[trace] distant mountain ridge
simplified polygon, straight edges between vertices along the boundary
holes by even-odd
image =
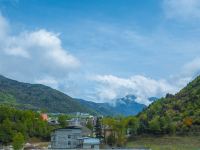
[[[97,103],[73,98],[57,90],[51,88],[47,86],[40,84],[35,84],[25,83],[10,79],[0,75],[0,104],[5,104],[14,106],[21,109],[44,110],[50,112],[70,113],[79,112],[85,112],[93,114],[99,114],[107,116],[108,115],[112,116],[115,115],[124,115],[126,116],[131,115],[135,115],[143,110],[146,106],[142,104],[137,103],[135,95],[128,95],[122,98],[117,99],[115,105],[112,105],[108,103]]]
[[[131,115],[135,115],[142,111],[146,106],[146,105],[138,103],[139,102],[136,102],[137,97],[134,95],[128,95],[122,98],[120,98],[116,100],[115,109],[119,111],[122,114],[126,116]],[[151,99],[150,97],[149,99]]]
[[[132,95],[127,95],[127,96],[120,98],[116,99],[116,100],[115,104],[103,103],[97,103],[80,99],[77,99],[81,104],[87,107],[89,107],[96,110],[99,113],[105,115],[111,115],[109,116],[118,115],[125,115],[123,116],[135,115],[142,111],[145,107],[146,109],[146,105],[142,104],[139,103],[135,101],[137,98],[136,96]],[[154,97],[149,98],[150,101],[154,101],[158,98]]]
[[[82,106],[76,101],[71,97],[57,90],[51,88],[47,86],[40,84],[32,84],[20,82],[10,79],[7,78],[1,75],[0,76],[0,103],[6,104],[13,105],[22,109],[30,109],[37,110],[41,109],[46,110],[49,112],[59,112],[63,113],[82,112],[93,112],[90,109]]]

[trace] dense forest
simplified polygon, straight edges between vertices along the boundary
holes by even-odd
[[[52,129],[52,127],[50,126],[48,126],[47,122],[42,120],[40,117],[39,113],[34,112],[29,110],[23,111],[25,110],[18,110],[14,108],[6,106],[0,105],[0,142],[5,145],[11,143],[16,136],[20,134],[23,138],[25,140],[29,139],[27,138],[35,137],[39,138],[43,140],[48,140],[49,138],[50,133]]]
[[[166,134],[171,133],[183,134],[192,133],[196,133],[196,134],[200,132],[200,77],[197,77],[195,80],[190,83],[183,89],[178,93],[174,95],[168,94],[167,93],[166,97],[159,100],[153,103],[147,108],[137,116],[140,122],[140,127],[139,132],[142,133]]]

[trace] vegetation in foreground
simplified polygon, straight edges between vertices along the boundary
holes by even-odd
[[[140,148],[145,147],[150,148],[153,150],[200,150],[200,136],[156,136],[158,137],[152,136],[148,136],[148,135],[146,136],[138,136],[128,141],[126,147],[129,148]]]
[[[154,102],[150,106],[140,113],[137,117],[139,119],[140,125],[139,133],[165,134],[175,133],[180,134],[196,134],[200,133],[200,76],[190,83],[183,89],[178,93],[174,95],[168,94],[167,93],[166,97]]]
[[[4,144],[5,145],[9,144],[12,142],[14,146],[17,149],[28,139],[32,137],[36,137],[41,139],[44,140],[48,140],[52,127],[48,125],[47,121],[43,121],[39,114],[35,112],[27,110],[26,111],[20,110],[18,110],[14,108],[0,105],[0,143]]]

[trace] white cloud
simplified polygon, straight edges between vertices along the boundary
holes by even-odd
[[[182,20],[195,19],[199,19],[200,17],[200,0],[164,0],[163,2],[163,6],[165,13],[167,17],[167,18],[184,19]]]
[[[47,76],[44,78],[35,80],[35,83],[39,84],[43,84],[49,86],[53,88],[58,89],[59,85],[59,82],[55,79],[52,77]]]
[[[169,81],[171,84],[175,84],[179,89],[183,88],[188,83],[193,80],[193,79],[199,75],[200,75],[200,58],[196,58],[191,61],[183,65],[183,66],[179,72],[181,73],[178,74],[170,77]]]
[[[0,73],[14,78],[31,82],[35,80],[39,79],[43,76],[60,77],[65,78],[69,72],[81,66],[79,60],[62,47],[62,43],[60,39],[58,34],[42,29],[37,30],[33,31],[25,31],[20,33],[16,35],[9,33],[9,30],[12,31],[11,27],[6,19],[0,14]]]
[[[133,94],[137,97],[137,101],[144,104],[148,105],[150,103],[147,99],[151,96],[157,96],[159,97],[164,95],[167,93],[175,93],[178,89],[170,84],[165,80],[155,80],[144,76],[138,75],[133,76],[129,78],[121,78],[116,76],[110,75],[106,75],[100,76],[102,75],[98,75],[93,77],[90,79],[97,81],[100,85],[97,89],[98,97],[99,99],[104,100],[111,100],[111,101],[124,96],[128,94]]]
[[[123,78],[111,75],[100,75],[92,76],[90,79],[97,82],[96,95],[96,99],[98,99],[105,102],[106,101],[110,101],[111,103],[115,102],[116,99],[119,98],[123,97],[129,94],[134,94],[137,98],[137,102],[142,103],[147,105],[151,102],[147,99],[150,97],[155,97],[153,96],[160,97],[165,96],[167,92],[168,93],[174,94],[176,93],[184,87],[197,76],[200,74],[200,58],[196,58],[182,66],[180,70],[179,69],[179,74],[173,75],[171,76],[167,79],[156,80],[151,78],[140,75],[138,75],[132,76],[128,78]]]
[[[195,58],[195,59],[188,63],[184,65],[183,69],[182,70],[183,74],[186,76],[193,77],[199,74],[200,72],[200,58]]]
[[[73,68],[75,68],[79,66],[79,61],[73,56],[63,49],[61,45],[61,42],[57,34],[42,29],[32,32],[24,32],[17,36],[8,36],[6,40],[7,41],[4,48],[3,48],[6,54],[11,55],[25,57],[27,58],[37,56],[36,58],[41,58],[45,61],[51,61],[52,65],[55,65],[64,69]]]

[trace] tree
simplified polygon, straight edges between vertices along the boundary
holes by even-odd
[[[110,134],[106,139],[106,143],[111,146],[115,145],[116,141],[116,139],[114,135],[115,134]]]
[[[139,127],[139,122],[137,118],[135,117],[129,117],[127,121],[127,124],[126,125],[129,130],[130,130],[131,136],[135,135],[136,133],[137,135],[137,131]]]
[[[183,121],[183,124],[189,127],[190,126],[191,126],[193,122],[192,118],[187,117],[187,119],[186,117]]]
[[[126,131],[126,127],[125,129],[126,124],[124,119],[120,119],[116,120],[116,121],[113,128],[116,134],[116,138],[117,136],[116,140],[117,146],[121,146],[120,147],[124,145],[125,145],[126,141],[126,136],[125,138]]]
[[[8,144],[10,142],[11,142],[13,136],[12,123],[7,117],[3,122],[1,126],[0,127],[0,139],[3,143]]]
[[[13,143],[12,146],[13,144],[13,148],[14,150],[18,150],[22,149],[25,141],[24,138],[24,136],[19,132],[18,134],[17,132],[13,138]]]
[[[86,127],[91,130],[93,130],[93,125],[91,120],[88,120],[86,124]]]
[[[150,131],[154,132],[152,133],[156,133],[160,132],[160,125],[159,118],[157,115],[155,118],[150,121],[149,122],[149,127]]]
[[[60,115],[58,118],[58,122],[59,122],[61,127],[65,128],[68,124],[67,120],[68,118],[68,116],[64,115]]]
[[[117,146],[122,147],[120,146],[124,146],[126,142],[126,139],[125,134],[121,133],[118,133],[117,138]]]
[[[170,122],[168,125],[168,131],[170,134],[174,134],[176,131],[176,127],[175,123]]]
[[[97,117],[95,128],[95,132],[96,138],[100,138],[100,140],[103,136],[102,135],[102,131],[101,118]]]

